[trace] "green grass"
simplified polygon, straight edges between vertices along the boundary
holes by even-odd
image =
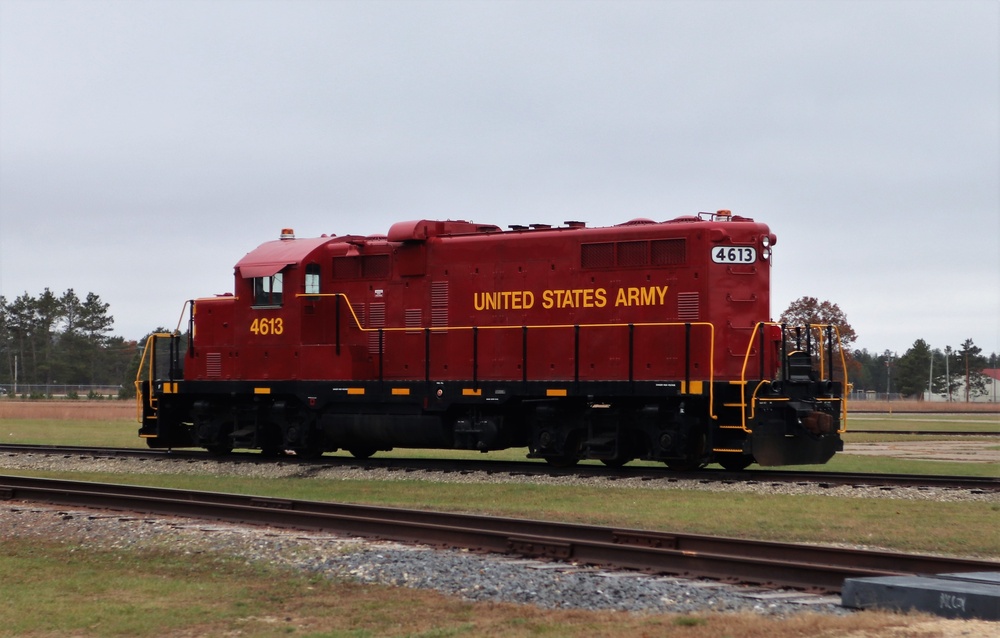
[[[848,431],[865,430],[941,430],[996,432],[1000,431],[1000,413],[951,414],[913,413],[891,415],[883,414],[848,415]]]
[[[16,418],[0,420],[0,441],[10,444],[62,445],[75,446],[95,446],[128,448],[133,447],[146,447],[145,441],[137,436],[139,424],[132,420],[74,420],[52,419],[23,419]]]
[[[73,635],[81,632],[112,636],[148,635],[155,629],[167,632],[195,624],[232,624],[261,602],[262,587],[253,584],[262,580],[262,571],[219,557],[203,556],[203,564],[197,565],[166,552],[115,553],[60,544],[43,544],[17,539],[4,539],[4,557],[0,562],[0,596],[8,610],[30,609],[30,613],[5,613],[6,620],[0,631],[1,635]]]
[[[1000,477],[1000,465],[993,463],[982,463],[902,459],[880,456],[854,455],[839,452],[829,462],[822,465],[784,466],[773,469],[782,470],[846,472],[857,473],[905,474],[978,477]],[[758,466],[751,466],[752,470]]]

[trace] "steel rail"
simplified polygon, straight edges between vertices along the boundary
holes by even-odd
[[[531,520],[229,494],[0,475],[0,498],[119,510],[349,534],[364,537],[508,554],[656,573],[831,592],[839,591],[845,577],[979,571],[1000,571],[1000,562],[782,543]]]

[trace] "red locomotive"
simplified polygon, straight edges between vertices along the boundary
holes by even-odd
[[[561,466],[592,458],[616,466],[637,458],[660,461],[683,470],[717,462],[728,468],[826,462],[842,445],[845,375],[834,326],[787,327],[770,323],[770,255],[776,239],[766,225],[721,211],[659,222],[639,218],[613,227],[589,228],[583,223],[500,227],[461,221],[396,222],[385,236],[324,236],[300,240],[290,229],[247,254],[235,266],[235,293],[191,301],[188,332],[150,336],[137,382],[142,437],[153,447],[200,446],[223,454],[237,447],[308,456],[344,449],[361,458],[391,448],[498,449],[527,446],[529,455]]]

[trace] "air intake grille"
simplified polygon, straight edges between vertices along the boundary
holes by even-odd
[[[206,372],[206,376],[210,378],[217,378],[221,377],[222,365],[221,361],[222,357],[221,353],[217,352],[210,352],[205,354]]]
[[[432,282],[431,287],[431,328],[447,328],[449,317],[448,311],[449,297],[449,289],[448,282]]]
[[[671,239],[667,240],[656,240],[651,242],[651,261],[654,266],[661,265],[678,265],[686,263],[686,241],[683,239]]]
[[[678,319],[685,321],[696,321],[700,319],[700,296],[698,292],[687,292],[683,293],[678,293],[677,299],[678,305]]]
[[[583,244],[581,247],[581,259],[582,267],[589,268],[610,267],[614,265],[614,244],[609,242],[607,243]]]
[[[369,307],[369,328],[380,328],[385,326],[385,303],[372,303]],[[379,332],[376,330],[369,333],[369,354],[379,354]],[[383,343],[383,351],[384,349],[384,341]]]

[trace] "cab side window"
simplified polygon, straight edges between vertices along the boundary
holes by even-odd
[[[306,266],[305,275],[305,282],[304,291],[306,295],[316,295],[320,294],[320,264],[312,263]]]
[[[283,276],[280,272],[271,276],[253,278],[254,301],[253,306],[280,306],[282,303],[282,280]]]

